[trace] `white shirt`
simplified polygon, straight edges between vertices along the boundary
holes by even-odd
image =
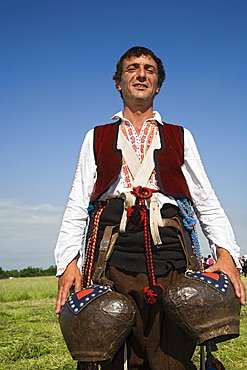
[[[93,140],[94,130],[92,129],[86,135],[82,145],[72,187],[64,214],[58,239],[55,250],[55,259],[57,267],[57,276],[60,276],[65,270],[68,264],[79,254],[78,267],[82,266],[84,254],[84,238],[88,220],[88,212],[87,210],[97,177],[97,167],[95,161],[93,147]],[[192,135],[188,129],[184,129],[184,162],[182,166],[182,171],[187,182],[190,193],[194,204],[194,208],[204,234],[207,238],[214,257],[216,259],[216,245],[229,251],[237,266],[240,253],[240,248],[237,246],[232,228],[228,219],[218,200],[206,174],[194,140]],[[129,189],[125,189],[122,175],[120,171],[118,179],[113,183],[101,199],[105,199],[109,196],[119,196],[122,192],[129,191]],[[177,205],[175,199],[159,192],[157,193],[160,207],[165,203],[170,203]],[[159,112],[154,112],[154,117],[148,120],[157,121],[162,124],[162,120]],[[119,112],[111,118],[114,119],[121,118],[124,125],[122,112]]]

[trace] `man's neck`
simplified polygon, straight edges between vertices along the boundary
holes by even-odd
[[[136,132],[139,134],[143,125],[146,120],[152,118],[153,116],[153,108],[152,106],[147,109],[138,109],[138,108],[134,110],[129,108],[128,106],[124,106],[123,117],[127,119],[132,123],[135,128]]]

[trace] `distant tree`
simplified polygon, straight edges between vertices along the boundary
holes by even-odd
[[[0,268],[0,279],[3,279],[7,277],[6,274],[6,273],[2,268],[1,266]]]
[[[19,277],[19,271],[17,270],[8,270],[4,272],[4,276],[6,276],[3,278],[9,278],[13,277],[15,278]]]
[[[56,266],[52,266],[52,264],[48,269],[44,270],[45,275],[47,276],[51,276],[56,274]]]
[[[16,278],[19,277],[26,277],[45,276],[51,276],[56,274],[56,266],[52,266],[52,264],[50,267],[46,269],[40,268],[35,268],[30,266],[19,271],[14,269],[5,271],[0,266],[0,279],[4,279],[12,277]]]
[[[9,271],[8,270],[9,277],[13,277],[16,278],[20,276],[20,274],[18,270],[14,269],[13,269]]]
[[[29,267],[24,269],[20,270],[20,277],[29,277],[40,276],[40,269],[38,268],[34,268],[30,266]]]

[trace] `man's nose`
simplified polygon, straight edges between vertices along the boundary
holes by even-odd
[[[140,80],[146,80],[146,71],[144,67],[140,66],[137,71],[137,75],[136,78]]]

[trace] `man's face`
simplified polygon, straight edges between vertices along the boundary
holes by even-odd
[[[149,56],[143,55],[139,57],[133,57],[124,60],[123,65],[123,72],[121,77],[121,81],[116,81],[116,86],[117,90],[122,92],[123,99],[125,103],[132,102],[148,102],[152,103],[155,95],[160,92],[160,87],[158,85],[158,72],[157,65],[153,58]]]

